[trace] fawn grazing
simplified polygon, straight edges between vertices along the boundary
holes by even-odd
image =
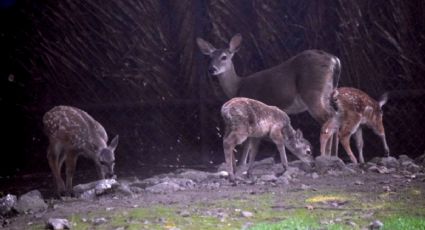
[[[234,181],[235,159],[233,151],[236,146],[241,144],[247,140],[249,140],[248,148],[255,149],[250,154],[248,173],[254,161],[259,143],[262,138],[267,137],[277,146],[283,167],[286,169],[288,164],[285,147],[289,149],[293,154],[303,161],[308,162],[312,162],[311,149],[310,143],[304,138],[300,130],[295,131],[290,123],[290,119],[286,113],[274,106],[269,106],[261,102],[252,99],[236,97],[230,100],[223,105],[221,109],[221,114],[225,124],[225,134],[223,140],[223,145],[227,170],[229,174],[229,179]]]
[[[244,97],[258,100],[266,104],[278,107],[289,114],[298,114],[307,110],[313,118],[321,124],[327,121],[332,115],[333,111],[329,101],[330,95],[338,81],[341,67],[339,59],[335,56],[319,50],[306,50],[278,65],[255,73],[245,77],[239,77],[236,73],[232,59],[241,46],[242,38],[241,34],[237,34],[231,38],[228,48],[220,49],[216,48],[210,43],[198,37],[196,41],[202,53],[209,56],[211,60],[208,69],[209,73],[217,77],[222,88],[228,98],[239,97]],[[246,164],[248,153],[244,151],[242,160],[242,164]],[[248,140],[245,145],[253,145]]]
[[[107,145],[108,137],[106,132],[102,125],[95,120],[88,114],[80,109],[69,106],[56,106],[46,113],[43,117],[44,130],[49,140],[49,144],[47,152],[47,157],[56,185],[58,195],[70,195],[72,192],[72,181],[75,170],[78,157],[82,155],[93,160],[94,162],[100,179],[109,178],[114,177],[114,170],[115,156],[114,152],[118,144],[118,135],[112,140],[110,146]],[[61,169],[64,161],[66,165],[66,189],[61,175]]]
[[[354,134],[360,162],[364,164],[363,149],[363,145],[362,124],[372,129],[381,139],[383,143],[386,155],[389,156],[389,148],[386,141],[383,123],[383,114],[382,107],[387,101],[387,94],[382,95],[379,101],[374,100],[362,91],[354,88],[342,87],[335,90],[332,96],[332,100],[335,102],[337,109],[336,114],[323,125],[320,138],[321,148],[321,155],[330,155],[330,153],[325,150],[325,146],[332,134],[339,130],[339,137],[342,145],[353,163],[358,163],[350,147],[350,138],[352,134]]]

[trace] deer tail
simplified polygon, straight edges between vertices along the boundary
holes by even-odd
[[[335,89],[339,87],[338,86],[340,78],[341,70],[341,66],[340,59],[338,57],[334,56],[333,59],[334,63],[333,70],[333,84]]]

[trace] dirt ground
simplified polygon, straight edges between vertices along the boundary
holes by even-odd
[[[272,206],[277,209],[302,208],[317,208],[321,205],[314,204],[310,207],[304,201],[311,196],[330,193],[335,194],[360,194],[355,202],[366,204],[380,198],[381,194],[389,193],[394,200],[399,200],[396,196],[406,194],[406,191],[415,190],[419,195],[420,199],[413,197],[406,197],[417,205],[424,207],[425,177],[424,173],[404,174],[400,172],[381,173],[364,170],[360,170],[356,173],[346,174],[337,174],[327,173],[313,176],[309,173],[303,173],[292,177],[288,184],[268,182],[261,183],[243,182],[232,184],[223,178],[214,180],[220,185],[217,187],[197,186],[193,188],[167,193],[152,193],[145,191],[129,196],[123,196],[107,195],[91,201],[87,201],[71,198],[61,200],[53,198],[52,194],[53,188],[51,182],[51,178],[48,174],[30,175],[21,178],[9,179],[7,185],[3,184],[2,190],[17,194],[34,189],[40,190],[49,206],[47,210],[41,213],[21,214],[8,218],[3,219],[3,229],[36,229],[43,225],[48,218],[67,218],[76,214],[83,216],[88,214],[110,210],[120,212],[142,207],[149,207],[157,204],[184,207],[189,207],[193,204],[212,204],[218,200],[251,199],[257,195],[272,194],[279,198],[274,200]],[[83,180],[92,178],[91,172],[76,172],[80,175],[77,180]],[[384,202],[391,202],[390,198]],[[110,228],[114,229],[127,229],[125,228]],[[134,179],[133,176],[127,179]],[[297,200],[301,202],[292,202]]]

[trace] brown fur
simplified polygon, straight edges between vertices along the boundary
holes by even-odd
[[[364,164],[363,148],[362,125],[366,126],[370,128],[379,136],[380,136],[384,146],[386,154],[389,155],[389,149],[385,137],[385,130],[383,124],[383,116],[382,107],[386,102],[387,98],[384,95],[380,101],[375,100],[362,91],[354,88],[344,87],[336,89],[333,95],[333,99],[338,109],[337,113],[322,126],[321,137],[321,155],[329,155],[330,153],[325,151],[325,147],[331,135],[335,132],[339,130],[339,135],[340,141],[353,163],[357,163],[357,160],[350,147],[350,138],[352,134],[355,134],[355,138],[359,155],[360,162]]]
[[[259,143],[262,138],[268,138],[274,142],[278,148],[283,166],[286,168],[288,164],[285,150],[285,146],[295,155],[302,160],[310,163],[311,159],[309,142],[302,137],[301,131],[295,131],[290,124],[290,120],[287,114],[274,106],[270,106],[258,101],[246,98],[233,98],[224,104],[221,109],[221,114],[225,124],[225,134],[223,140],[223,145],[227,167],[231,180],[234,179],[235,160],[233,151],[235,147],[249,139],[251,147],[257,149]],[[253,151],[250,156],[250,163],[248,171],[249,172],[255,157],[257,151]]]
[[[43,117],[44,131],[49,140],[49,145],[47,153],[48,162],[53,174],[59,196],[65,193],[71,193],[72,189],[72,180],[75,170],[78,157],[82,155],[94,161],[100,178],[113,177],[113,172],[115,157],[114,151],[118,143],[118,135],[113,139],[110,146],[107,146],[108,137],[106,132],[102,125],[95,120],[87,113],[77,108],[69,106],[56,106],[46,113]],[[64,161],[66,165],[66,190],[61,174],[61,169]]]

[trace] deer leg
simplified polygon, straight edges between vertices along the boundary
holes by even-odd
[[[350,138],[351,134],[350,133],[346,134],[345,133],[340,136],[341,140],[341,145],[342,143],[343,147],[349,156],[351,160],[354,164],[356,164],[358,163],[356,158],[353,153],[350,147]]]
[[[386,156],[388,157],[390,156],[390,152],[386,139],[385,133],[380,135],[379,135],[383,143],[385,151]]]
[[[78,158],[78,154],[76,152],[72,151],[70,151],[66,157],[65,161],[66,167],[66,189],[68,194],[70,195],[72,194],[72,190],[73,178],[75,172],[76,164]]]
[[[339,138],[338,131],[339,133],[338,128],[335,133],[333,135],[332,142],[333,140],[332,147],[331,145],[334,154],[333,155],[337,157],[338,157],[338,152]]]
[[[281,131],[281,128],[275,128],[271,130],[270,135],[271,140],[274,142],[279,152],[281,160],[281,163],[285,171],[288,167],[288,162],[285,147],[284,142],[284,138]]]
[[[252,142],[251,138],[248,138],[248,140],[244,142],[243,147],[243,152],[240,165],[244,166],[245,165],[247,164],[247,160],[250,152],[251,152],[252,146]]]
[[[223,141],[223,144],[225,159],[227,167],[227,170],[229,174],[229,179],[234,182],[234,172],[235,174],[234,168],[234,164],[235,160],[234,159],[234,155],[233,151],[236,146],[242,143],[247,139],[246,135],[242,135],[237,133],[231,133],[225,137]]]
[[[338,125],[337,121],[333,118],[331,118],[322,125],[320,137],[320,141],[321,155],[323,156],[327,155],[331,155],[331,147],[332,142],[335,138],[336,134],[336,132],[338,129]]]
[[[248,169],[247,172],[249,178],[251,175],[251,170],[253,165],[255,161],[256,156],[258,152],[258,148],[260,143],[260,139],[256,139],[252,138],[251,141],[251,149],[249,157]]]
[[[48,148],[47,155],[48,162],[52,172],[56,185],[57,191],[59,196],[62,195],[65,190],[65,187],[63,179],[61,177],[61,165],[59,161],[59,156],[61,151],[53,145],[51,143]]]
[[[322,131],[320,135],[320,148],[321,156],[325,156],[329,154],[328,153],[329,141],[333,133],[327,132]]]
[[[359,127],[357,131],[355,133],[355,138],[357,150],[358,150],[359,160],[360,163],[364,163],[363,148],[364,144],[362,132],[362,128]]]

